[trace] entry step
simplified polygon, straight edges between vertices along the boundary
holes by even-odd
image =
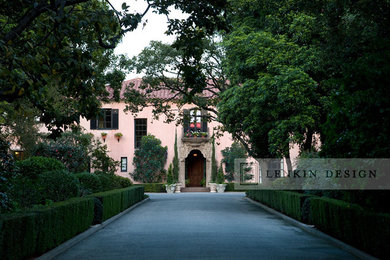
[[[181,188],[181,192],[210,192],[210,188],[208,187],[184,187],[186,188]]]

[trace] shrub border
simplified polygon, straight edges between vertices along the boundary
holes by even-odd
[[[379,234],[381,230],[389,235],[389,230],[386,231],[382,230],[390,225],[390,221],[385,222],[385,218],[390,220],[390,214],[384,214],[365,212],[360,206],[338,200],[314,196],[308,196],[301,204],[301,210],[302,216],[308,215],[307,222],[314,226],[307,225],[287,216],[280,212],[280,208],[277,202],[281,200],[278,198],[269,199],[271,192],[274,197],[281,197],[280,194],[294,194],[306,195],[295,192],[289,192],[277,190],[253,190],[247,192],[247,199],[251,202],[284,219],[290,223],[299,227],[305,231],[320,237],[345,250],[363,259],[377,259],[368,254],[369,253],[379,257],[384,257],[387,253],[386,240],[383,239],[386,235],[381,235],[383,240],[379,244],[374,241]],[[339,228],[344,225],[343,230],[335,233],[335,229]],[[351,219],[355,219],[355,226],[352,225]],[[344,229],[351,231],[345,235]],[[348,221],[342,221],[347,217]],[[373,223],[371,221],[380,218]],[[351,234],[354,236],[351,240]],[[360,250],[366,250],[366,253]],[[330,235],[337,237],[335,238],[328,235]],[[362,233],[361,229],[365,230]],[[318,229],[314,228],[315,225]],[[358,247],[358,249],[352,246]],[[342,239],[343,241],[337,240]],[[321,232],[326,232],[327,234]]]
[[[90,228],[95,218],[95,214],[96,201],[102,201],[103,205],[103,220],[106,220],[104,226],[110,223],[132,209],[137,205],[144,200],[144,187],[131,187],[127,188],[98,193],[86,197],[74,198],[65,201],[54,203],[52,206],[20,213],[13,213],[0,215],[0,259],[22,259],[39,255],[68,241],[77,235]]]
[[[76,236],[55,248],[52,249],[36,259],[37,260],[50,260],[64,252],[83,240],[87,238],[98,231],[104,228],[113,222],[134,209],[150,200],[150,198],[145,198],[132,206],[129,208],[114,216],[98,225],[91,226],[89,229],[82,233]]]

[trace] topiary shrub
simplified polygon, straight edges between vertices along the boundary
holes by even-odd
[[[35,204],[39,204],[44,203],[45,199],[44,195],[40,187],[40,181],[39,179],[41,175],[49,171],[61,170],[65,169],[64,165],[59,161],[55,159],[51,158],[37,156],[35,157],[31,157],[25,160],[16,162],[15,165],[16,177],[12,181],[12,188],[10,191],[10,198],[13,200],[16,207],[24,209],[29,208]]]
[[[113,174],[108,174],[101,172],[97,172],[96,176],[98,177],[101,183],[101,191],[106,191],[115,189],[126,188],[132,185],[132,183],[130,179],[120,176]]]
[[[42,203],[44,201],[43,196],[39,188],[38,179],[31,179],[27,177],[19,177],[12,180],[12,188],[9,192],[10,197],[14,204],[15,208],[25,209],[29,208],[33,205]]]
[[[35,156],[29,158],[25,160],[16,162],[15,164],[17,168],[17,171],[20,176],[25,177],[32,179],[37,179],[39,175],[43,173],[48,171],[63,170],[65,169],[65,166],[58,160],[51,158],[44,157],[40,156]]]
[[[132,186],[133,184],[129,178],[121,177],[123,176],[113,175],[113,179],[115,183],[115,186],[118,186],[118,188],[126,188]]]
[[[75,177],[79,180],[80,184],[80,188],[82,195],[84,195],[88,194],[102,191],[102,184],[99,178],[96,174],[93,174],[87,172],[83,173],[75,174]]]
[[[107,191],[111,189],[112,185],[112,180],[110,175],[103,173],[98,172],[98,173],[95,172],[97,177],[98,177],[101,183],[101,190],[103,191]]]
[[[43,198],[47,200],[51,200],[55,202],[65,200],[79,195],[79,188],[80,184],[77,178],[72,174],[65,170],[57,170],[55,171],[49,171],[44,173],[39,176],[39,188],[42,194]]]

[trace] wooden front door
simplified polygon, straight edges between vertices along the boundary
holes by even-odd
[[[200,187],[201,185],[201,180],[203,179],[204,175],[204,158],[199,156],[197,157],[191,156],[193,157],[187,158],[189,159],[188,164],[188,170],[187,168],[188,173],[189,185],[187,186],[194,187]]]

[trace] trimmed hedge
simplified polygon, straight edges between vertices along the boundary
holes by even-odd
[[[143,186],[145,192],[154,193],[165,193],[166,191],[165,184],[163,183],[146,183],[142,184],[136,184],[133,186]]]
[[[82,191],[85,192],[93,193],[101,191],[102,187],[102,184],[99,178],[96,174],[92,174],[87,172],[85,172],[81,173],[75,174],[75,177],[79,180]]]
[[[266,205],[294,218],[307,223],[314,224],[318,229],[335,237],[372,255],[382,259],[387,259],[390,254],[390,247],[387,245],[390,240],[390,214],[374,213],[358,205],[339,200],[322,197],[307,195],[295,192],[275,190],[248,190],[247,196]]]
[[[234,183],[225,183],[227,184],[225,190],[226,192],[230,192],[235,191],[234,187]]]
[[[357,205],[338,200],[320,197],[310,199],[310,220],[317,228],[335,237],[382,259],[387,259],[390,255],[390,247],[387,245],[390,240],[390,214],[377,214],[369,212],[361,207]]]
[[[39,255],[55,247],[90,227],[94,216],[94,205],[93,198],[74,198],[66,201],[55,203],[50,207],[26,213],[10,214],[0,216],[0,259],[21,259],[26,257]]]
[[[139,186],[137,187],[133,187],[121,189],[92,194],[91,196],[95,197],[99,199],[103,206],[103,212],[101,221],[95,220],[98,223],[100,223],[123,211],[131,206],[144,199],[144,187]]]
[[[294,192],[287,191],[269,190],[250,190],[246,192],[248,197],[255,200],[260,202],[285,214],[289,216],[304,222],[307,222],[308,217],[305,215],[307,214],[305,210],[303,210],[305,202],[311,195],[302,194]]]

